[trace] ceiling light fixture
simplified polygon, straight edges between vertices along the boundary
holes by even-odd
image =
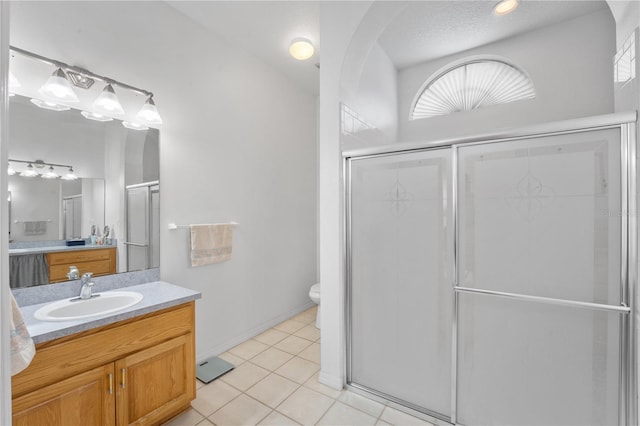
[[[152,96],[149,96],[145,103],[137,114],[136,119],[141,122],[151,124],[162,124],[162,120],[158,112],[154,102]]]
[[[493,7],[493,13],[498,16],[502,16],[508,14],[512,12],[517,8],[519,4],[519,0],[502,0]]]
[[[133,130],[147,130],[150,128],[149,127],[139,123],[135,122],[133,122],[123,121],[122,124],[124,127]]]
[[[54,167],[61,167],[70,169],[67,175],[62,176],[62,179],[69,180],[74,180],[78,178],[73,171],[72,166],[52,163],[46,163],[42,160],[29,161],[23,160],[9,159],[8,175],[15,174],[16,172],[11,163],[23,163],[27,164],[26,169],[20,172],[20,176],[29,177],[33,177],[41,174],[35,169],[43,169],[49,165],[48,172],[42,173],[41,177],[47,179],[52,179],[59,178],[60,175],[56,173]]]
[[[53,102],[41,100],[41,99],[34,98],[30,100],[33,104],[34,104],[40,108],[56,111],[65,111],[70,110],[70,107],[63,105],[57,104]]]
[[[81,111],[81,115],[86,118],[92,120],[102,122],[106,122],[111,121],[114,119],[113,118],[97,113],[86,111]]]
[[[124,115],[124,110],[119,101],[111,84],[107,84],[101,93],[96,100],[92,103],[93,108],[110,115],[114,114],[117,115]]]
[[[289,52],[292,57],[298,60],[304,60],[308,59],[313,56],[315,50],[313,45],[309,39],[303,38],[296,38],[292,40],[289,48]]]
[[[66,104],[79,101],[77,94],[73,90],[71,83],[79,88],[86,89],[90,88],[97,79],[107,84],[91,106],[97,111],[87,111],[85,118],[101,121],[108,121],[105,117],[125,115],[125,112],[116,95],[114,86],[145,96],[146,101],[136,116],[136,122],[152,125],[162,124],[162,120],[153,100],[153,93],[118,81],[111,78],[96,74],[86,69],[71,65],[30,52],[10,45],[10,52],[32,58],[53,65],[56,69],[44,85],[40,88],[40,92],[45,100],[32,99],[32,102],[40,107],[57,111],[69,109]],[[143,125],[137,125],[135,129],[149,128]]]
[[[52,100],[68,103],[73,103],[80,102],[67,79],[66,74],[59,66],[52,74],[42,87],[40,87],[39,92],[44,96]]]

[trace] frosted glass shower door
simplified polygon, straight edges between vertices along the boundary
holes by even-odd
[[[349,379],[350,383],[440,418],[449,419],[451,410],[451,342],[453,295],[451,275],[452,267],[452,230],[450,182],[450,149],[444,149],[350,160],[350,276],[349,289],[350,311]]]
[[[458,149],[458,250],[457,277],[458,319],[457,422],[470,425],[618,425],[619,380],[623,366],[620,352],[622,325],[628,316],[619,310],[623,293],[622,236],[625,211],[621,182],[627,177],[621,165],[620,129],[606,129],[462,147]]]

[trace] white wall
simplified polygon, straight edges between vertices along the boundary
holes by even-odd
[[[308,289],[316,280],[316,117],[315,98],[292,85],[281,73],[205,31],[161,2],[105,2],[35,3],[15,3],[12,25],[12,44],[65,62],[82,65],[94,71],[152,91],[164,123],[161,129],[161,279],[203,292],[196,309],[197,358],[215,354],[310,305]],[[188,267],[188,233],[183,229],[168,232],[166,224],[212,223],[234,221],[241,223],[234,231],[234,258],[227,263],[197,268]]]
[[[615,53],[615,23],[608,8],[600,11],[501,41],[401,70],[398,76],[398,110],[400,127],[399,142],[435,140],[465,135],[484,133],[500,129],[573,118],[609,113],[614,111],[612,58]],[[409,121],[410,108],[418,90],[430,76],[443,67],[461,58],[479,55],[495,55],[505,58],[525,71],[533,81],[537,98],[441,116]]]

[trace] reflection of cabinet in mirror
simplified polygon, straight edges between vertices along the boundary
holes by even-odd
[[[94,276],[107,275],[116,273],[116,247],[109,248],[81,250],[46,253],[46,256],[49,267],[49,283],[55,283],[69,280],[67,274],[72,266],[78,267],[79,276],[87,272],[92,272]]]

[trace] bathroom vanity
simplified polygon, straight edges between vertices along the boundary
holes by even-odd
[[[47,303],[22,308],[26,323],[36,343],[36,354],[29,367],[12,378],[13,425],[144,425],[159,424],[188,408],[195,397],[195,333],[194,324],[195,300],[200,294],[161,281],[126,288],[145,294],[143,301],[136,306],[109,316],[102,316],[97,319],[56,322],[39,321],[33,318],[34,312]]]
[[[116,247],[101,248],[66,250],[46,253],[46,257],[49,270],[49,279],[50,283],[66,281],[69,279],[67,275],[72,265],[77,267],[80,275],[91,271],[94,276],[108,275],[116,273]]]

